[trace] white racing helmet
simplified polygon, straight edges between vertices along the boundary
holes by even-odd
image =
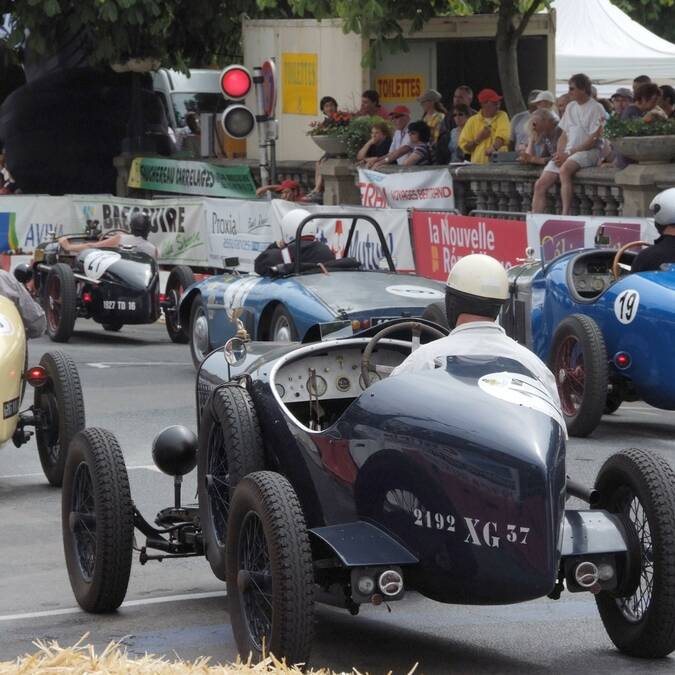
[[[656,195],[650,204],[650,209],[654,214],[655,225],[660,234],[668,226],[675,225],[675,188],[669,188]]]
[[[447,279],[446,296],[445,301],[447,318],[451,329],[455,327],[459,315],[465,313],[488,317],[496,319],[502,306],[509,296],[509,287],[507,274],[503,266],[495,259],[490,256],[482,254],[472,254],[462,258],[453,266]]]
[[[288,243],[295,239],[297,228],[303,220],[311,215],[310,212],[304,209],[293,209],[284,215],[281,222],[281,229],[284,242]],[[316,236],[317,232],[317,220],[309,222],[303,229],[302,236]]]

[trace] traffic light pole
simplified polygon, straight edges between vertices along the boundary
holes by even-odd
[[[264,113],[263,84],[264,80],[261,67],[254,67],[253,81],[255,89],[256,101],[256,117],[258,136],[259,160],[260,168],[261,186],[273,184],[270,168],[269,146],[268,135],[268,117]]]

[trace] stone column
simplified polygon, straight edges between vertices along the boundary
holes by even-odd
[[[615,174],[615,183],[622,188],[623,196],[623,208],[622,212],[623,216],[646,217],[652,215],[649,209],[649,205],[655,195],[662,190],[675,184],[675,164],[664,164],[643,163],[639,164],[632,164]]]
[[[324,205],[335,205],[342,204],[361,205],[360,192],[356,184],[357,176],[353,162],[345,158],[326,158],[320,165],[324,183]]]
[[[129,195],[128,181],[130,168],[134,155],[129,153],[123,153],[113,158],[113,164],[117,171],[116,186],[115,193],[117,197],[128,197]]]

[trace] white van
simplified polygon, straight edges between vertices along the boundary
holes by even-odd
[[[221,70],[199,69],[192,70],[189,77],[182,73],[172,70],[161,68],[153,73],[153,83],[154,91],[159,93],[163,102],[169,125],[175,130],[185,126],[185,114],[192,111],[198,113],[219,113],[225,108],[225,100],[220,87]]]

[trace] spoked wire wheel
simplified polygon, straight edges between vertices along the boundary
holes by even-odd
[[[601,331],[593,319],[584,315],[574,314],[561,321],[553,337],[548,364],[555,376],[563,413],[569,434],[573,436],[586,436],[596,428],[604,412],[608,386],[608,370],[606,349]]]
[[[239,552],[238,586],[241,590],[243,608],[250,639],[256,650],[262,653],[269,648],[269,639],[272,631],[273,609],[272,599],[273,595],[271,567],[270,558],[260,518],[255,512],[250,512],[244,517],[238,541]]]
[[[73,541],[78,565],[83,578],[86,582],[90,583],[94,575],[96,560],[96,519],[95,500],[91,476],[88,466],[84,461],[77,466],[73,479],[71,510],[69,520],[69,525],[73,535]]]
[[[204,407],[199,430],[198,475],[198,492],[200,519],[206,547],[206,556],[215,575],[225,581],[226,569],[225,551],[231,496],[239,481],[247,474],[264,468],[264,452],[261,432],[255,407],[247,390],[239,386],[220,386],[212,392]]]
[[[605,462],[598,475],[596,485],[601,497],[600,507],[618,515],[624,526],[629,547],[624,559],[617,558],[617,590],[600,592],[596,598],[601,617],[610,638],[619,649],[629,655],[648,658],[664,657],[675,650],[675,472],[665,460],[658,456],[639,449],[628,449],[613,455]]]

